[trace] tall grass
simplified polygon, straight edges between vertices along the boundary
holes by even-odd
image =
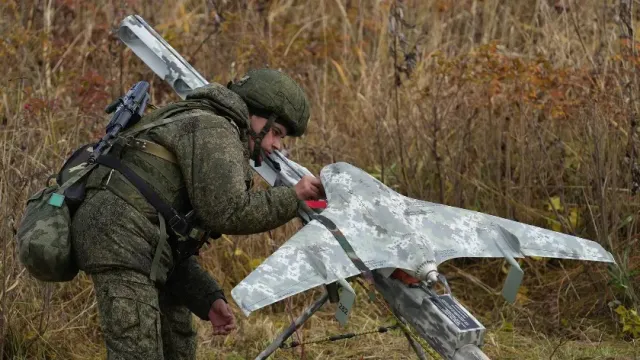
[[[252,68],[266,66],[283,69],[303,85],[313,105],[308,136],[286,141],[293,158],[316,173],[330,162],[345,161],[361,167],[401,193],[418,198],[480,211],[596,240],[615,255],[619,268],[584,262],[525,259],[526,280],[515,306],[507,306],[498,294],[504,277],[503,260],[456,260],[442,266],[457,296],[494,332],[487,340],[487,352],[499,358],[554,355],[568,358],[589,350],[553,343],[557,337],[595,343],[602,339],[628,339],[609,303],[621,304],[630,309],[638,307],[638,217],[640,201],[633,184],[640,182],[638,113],[637,46],[630,34],[637,14],[624,9],[628,1],[433,0],[413,1],[315,0],[249,1],[20,1],[0,1],[0,208],[2,251],[0,298],[1,358],[83,358],[103,355],[91,282],[84,274],[65,284],[41,284],[29,277],[17,260],[14,236],[27,196],[37,190],[73,149],[101,135],[107,120],[102,108],[139,80],[151,82],[152,103],[160,106],[178,97],[111,33],[126,15],[138,13],[210,81],[225,83]],[[205,251],[200,260],[229,290],[300,227],[296,221],[272,232],[243,237],[225,237]],[[238,358],[251,358],[288,320],[288,313],[311,301],[313,292],[276,305],[241,320],[241,330],[231,337],[210,339],[207,324],[200,324],[200,354],[205,358],[233,354]],[[405,358],[409,356],[401,334],[369,338],[376,351],[366,351],[356,342],[339,344],[341,351],[329,346],[306,347],[307,357],[351,358],[378,353],[380,358]],[[361,301],[350,326],[354,330],[386,321],[388,314]],[[339,331],[326,311],[306,328],[315,335]],[[526,347],[513,346],[505,333],[515,330],[529,335]],[[280,357],[296,357],[295,353],[280,352]]]

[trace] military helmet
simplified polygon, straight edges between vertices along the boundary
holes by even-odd
[[[252,114],[266,118],[275,117],[275,122],[282,124],[287,128],[287,135],[297,137],[304,134],[309,120],[309,103],[303,90],[294,80],[282,72],[271,69],[256,69],[250,71],[237,82],[228,84],[228,88],[238,94],[244,101]]]

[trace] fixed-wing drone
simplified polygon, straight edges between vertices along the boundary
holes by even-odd
[[[294,235],[232,290],[232,295],[245,314],[290,296],[320,285],[327,284],[359,274],[363,271],[347,253],[334,234],[338,229],[368,270],[383,269],[392,271],[398,268],[414,273],[416,278],[429,282],[437,281],[437,265],[449,259],[465,257],[504,257],[508,259],[531,256],[614,262],[613,257],[596,242],[477,212],[409,198],[395,192],[367,173],[347,163],[336,163],[326,166],[320,174],[327,195],[328,207]],[[509,300],[514,301],[519,279],[514,279],[504,296]]]
[[[453,258],[472,257],[503,257],[511,266],[503,291],[504,298],[513,303],[524,274],[515,259],[527,256],[550,257],[615,263],[613,256],[595,242],[477,212],[409,198],[395,192],[361,169],[346,163],[334,163],[324,167],[320,175],[327,197],[328,206],[322,212],[302,205],[299,214],[305,225],[230,292],[245,315],[299,293],[324,285],[328,291],[297,319],[256,358],[264,359],[274,351],[307,319],[327,301],[338,302],[337,319],[344,325],[356,295],[346,279],[361,275],[381,293],[399,319],[408,323],[430,346],[446,359],[488,359],[480,349],[483,344],[485,329],[450,293],[439,295],[432,289],[435,282],[447,283],[438,270],[438,265]],[[193,89],[207,84],[206,80],[199,74],[139,16],[133,15],[122,20],[118,33],[119,38],[183,98]],[[312,174],[306,169],[276,152],[266,157],[265,165],[253,168],[271,185],[294,186],[303,175]],[[408,286],[391,275],[398,269],[405,271],[419,282],[419,286]],[[423,358],[416,344],[412,343],[419,357]]]

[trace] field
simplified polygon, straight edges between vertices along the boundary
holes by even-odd
[[[255,67],[281,68],[302,84],[312,104],[310,128],[303,138],[285,140],[292,158],[318,174],[324,165],[342,160],[356,165],[407,196],[483,212],[597,241],[615,256],[618,266],[565,260],[530,258],[520,261],[526,277],[514,306],[506,303],[499,294],[507,272],[505,260],[461,259],[445,263],[440,269],[447,277],[457,298],[489,329],[484,351],[493,359],[640,359],[639,277],[640,199],[639,48],[634,29],[640,15],[635,1],[556,0],[378,0],[201,0],[156,1],[0,0],[0,105],[0,275],[0,359],[104,359],[105,355],[91,281],[84,273],[68,283],[46,284],[33,280],[18,261],[15,237],[27,196],[40,189],[74,149],[103,135],[108,118],[103,108],[141,79],[151,82],[151,102],[158,107],[178,99],[174,92],[116,38],[113,32],[125,16],[138,13],[210,81],[225,84]],[[197,321],[199,336],[198,356],[203,359],[251,359],[320,292],[310,291],[246,317],[234,306],[240,329],[227,337],[212,337],[209,323]],[[297,220],[271,232],[249,236],[225,236],[201,253],[201,262],[224,285],[226,293],[301,226]],[[397,331],[275,352],[274,359],[415,359],[404,336]],[[330,305],[293,337],[305,341],[337,333],[364,331],[393,322],[384,307],[368,303],[359,286],[359,295],[350,323],[343,329],[331,318],[336,308]]]

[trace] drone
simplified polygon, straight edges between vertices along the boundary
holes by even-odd
[[[256,359],[266,359],[327,302],[337,303],[335,316],[340,325],[346,323],[357,295],[348,280],[362,277],[370,298],[376,297],[373,289],[378,291],[401,323],[414,329],[422,340],[445,359],[489,359],[481,350],[486,329],[451,293],[445,277],[437,270],[440,264],[455,258],[503,258],[511,265],[501,294],[508,302],[514,302],[524,274],[516,259],[529,256],[592,261],[616,264],[613,256],[596,242],[478,212],[415,199],[399,194],[360,168],[344,162],[326,165],[320,172],[320,179],[325,189],[326,201],[322,207],[302,202],[297,214],[305,225],[231,290],[231,296],[245,315],[298,294],[323,286],[325,290],[321,297],[304,310]],[[183,98],[194,89],[209,83],[139,15],[131,15],[123,19],[117,31],[118,38]],[[252,167],[270,186],[293,186],[305,175],[313,175],[309,170],[284,156],[280,151],[263,155],[265,160],[260,167],[249,161]],[[419,359],[426,359],[420,342],[407,336]],[[441,295],[435,290],[438,283],[447,290]]]

